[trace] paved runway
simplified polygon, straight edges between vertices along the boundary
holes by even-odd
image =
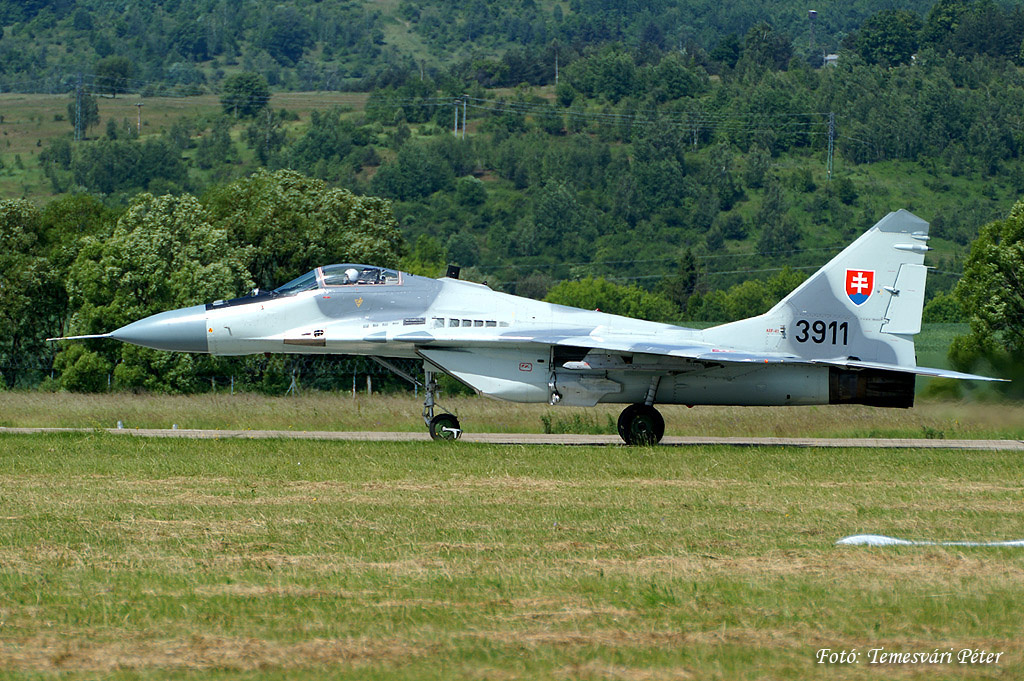
[[[773,437],[711,437],[667,436],[662,441],[661,446],[723,445],[743,447],[890,448],[985,450],[1011,450],[1024,451],[1024,440],[909,439],[893,438],[795,438]],[[203,439],[270,439],[274,438],[339,441],[431,441],[427,432],[327,431],[157,429],[102,429],[111,434],[145,437],[161,437]],[[551,434],[521,433],[472,433],[466,432],[460,441],[496,444],[530,445],[623,446],[621,439],[613,435]],[[90,428],[0,428],[0,434],[21,434],[75,432],[96,432]]]

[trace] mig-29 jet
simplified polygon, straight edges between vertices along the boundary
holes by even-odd
[[[322,266],[276,289],[157,314],[105,334],[69,338],[111,338],[159,350],[230,355],[279,353],[367,355],[410,379],[390,358],[422,359],[425,377],[424,421],[434,439],[456,439],[463,433],[454,414],[435,413],[436,373],[444,372],[486,396],[516,402],[547,402],[552,405],[593,406],[599,403],[627,403],[618,420],[618,432],[627,444],[654,444],[661,440],[666,425],[655,404],[716,405],[805,405],[850,403],[903,408],[913,406],[916,375],[982,380],[1000,380],[915,365],[914,335],[920,331],[927,269],[922,262],[928,249],[928,223],[902,209],[887,215],[765,314],[701,330],[568,307],[510,295],[451,276],[433,279],[369,265],[341,264]]]

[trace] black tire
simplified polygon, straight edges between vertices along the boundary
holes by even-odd
[[[654,407],[640,403],[636,403],[625,408],[618,419],[618,431],[620,436],[627,445],[653,446],[659,443],[664,435],[665,429],[665,423],[661,414]]]
[[[455,415],[448,413],[444,413],[434,416],[430,422],[429,427],[430,436],[435,440],[453,440],[457,439],[461,436],[462,432],[459,421]]]

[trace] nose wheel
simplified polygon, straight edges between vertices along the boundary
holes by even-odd
[[[457,439],[461,436],[462,432],[459,421],[455,415],[448,413],[444,413],[434,416],[429,423],[429,431],[432,438],[436,440],[453,440]]]
[[[435,440],[455,440],[460,438],[463,432],[458,419],[454,414],[447,413],[434,414],[435,398],[437,391],[437,385],[434,371],[425,370],[425,397],[423,411],[424,421],[428,428],[431,438]]]
[[[659,443],[664,435],[665,429],[665,421],[659,411],[652,406],[642,403],[637,403],[626,407],[620,415],[617,426],[619,435],[627,445],[653,446]]]

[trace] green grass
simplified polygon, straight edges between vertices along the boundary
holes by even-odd
[[[127,428],[137,428],[260,429],[303,431],[424,431],[421,400],[410,394],[376,395],[306,392],[298,396],[272,397],[222,392],[190,396],[134,395],[130,393],[82,394],[13,391],[0,393],[0,427],[49,427],[114,428],[119,421]],[[659,405],[667,423],[667,435],[714,436],[845,437],[925,437],[951,439],[1024,439],[1024,405],[977,402],[951,402],[920,399],[918,405],[908,410],[845,405],[798,407],[695,407]],[[457,414],[468,432],[576,432],[589,433],[612,432],[623,405],[600,405],[594,408],[550,407],[545,404],[515,404],[482,398],[441,395],[440,404]]]
[[[524,447],[437,443],[189,442],[78,434],[0,437],[0,677],[135,678],[303,678],[342,675],[381,679],[530,678],[1017,678],[1024,672],[1019,604],[1024,596],[1024,557],[1019,551],[936,547],[883,549],[836,547],[834,541],[851,533],[876,532],[911,538],[982,539],[1024,537],[1024,486],[1020,485],[1018,453],[785,449]],[[822,667],[814,664],[815,650],[879,647],[907,651],[971,647],[1005,652],[999,667]]]

